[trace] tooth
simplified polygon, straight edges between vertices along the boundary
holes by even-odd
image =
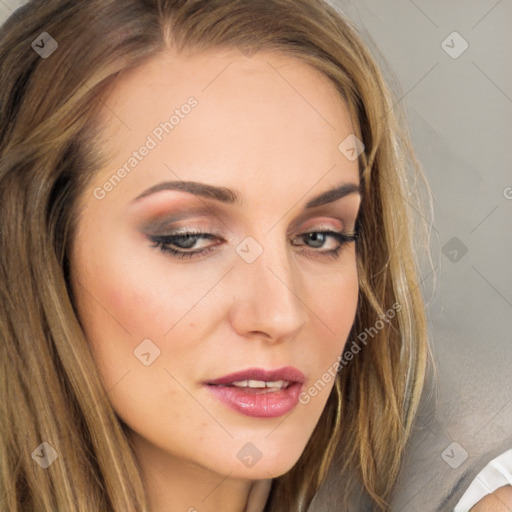
[[[282,380],[276,381],[269,381],[269,382],[253,380],[245,380],[243,381],[237,381],[232,383],[231,385],[237,387],[249,387],[255,389],[260,389],[271,388],[272,390],[283,389],[287,387],[290,384],[289,381]]]
[[[265,388],[265,383],[264,381],[250,380],[248,382],[248,386],[252,388]]]
[[[279,381],[267,382],[266,383],[266,387],[271,387],[280,388],[284,387],[286,381],[280,380]]]

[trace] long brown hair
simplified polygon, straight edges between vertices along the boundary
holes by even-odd
[[[0,352],[0,494],[2,510],[11,511],[143,512],[148,506],[137,462],[120,422],[107,399],[74,306],[68,276],[68,251],[78,217],[77,198],[105,157],[99,150],[100,132],[98,118],[103,99],[120,75],[169,47],[184,52],[238,47],[248,55],[260,48],[293,56],[323,72],[336,86],[349,108],[356,136],[364,143],[365,151],[359,156],[363,198],[358,224],[357,258],[360,287],[358,310],[350,341],[386,317],[364,348],[337,374],[335,385],[316,428],[297,464],[287,473],[275,479],[266,509],[277,512],[305,511],[331,463],[336,448],[348,490],[357,479],[380,510],[387,510],[423,385],[428,351],[425,319],[407,203],[413,202],[407,165],[422,177],[396,100],[373,57],[352,24],[323,0],[50,0],[32,1],[12,15],[0,31]],[[52,55],[41,56],[31,44],[42,39],[48,50],[53,44],[44,31],[59,45]],[[34,461],[39,457],[59,456],[57,462],[44,469]],[[388,319],[386,312],[398,304],[395,315]]]

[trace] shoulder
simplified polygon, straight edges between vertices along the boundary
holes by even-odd
[[[453,512],[512,512],[512,447],[506,451],[493,459],[477,474],[453,510]]]
[[[507,485],[497,489],[497,490],[481,499],[475,506],[470,509],[470,512],[512,512],[512,485]]]

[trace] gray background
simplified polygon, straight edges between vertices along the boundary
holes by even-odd
[[[411,445],[404,483],[394,505],[394,510],[407,511],[445,510],[438,502],[463,475],[472,475],[498,453],[512,447],[512,161],[512,0],[393,1],[367,0],[354,2],[330,0],[360,27],[367,42],[376,45],[396,75],[402,90],[399,96],[406,111],[414,145],[433,191],[435,212],[432,247],[435,272],[425,271],[423,286],[427,300],[431,342],[439,375],[433,402],[421,412]],[[0,22],[4,20],[22,1],[0,0]],[[458,56],[465,40],[469,47]],[[464,40],[451,35],[456,30]]]
[[[435,216],[432,247],[435,273],[425,272],[424,291],[427,299],[431,342],[438,372],[438,382],[431,403],[424,407],[410,449],[409,460],[393,510],[408,511],[450,510],[442,501],[461,478],[461,487],[456,492],[459,498],[476,473],[496,455],[512,447],[512,87],[512,4],[511,0],[395,1],[364,0],[355,2],[330,0],[360,27],[368,41],[373,40],[400,81],[402,105],[406,111],[414,145],[433,192]],[[469,47],[454,59],[443,48],[453,52],[464,48],[453,36],[443,43],[456,30]],[[451,507],[459,500],[451,498]]]

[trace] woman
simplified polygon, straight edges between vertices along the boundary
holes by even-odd
[[[412,239],[418,235],[408,214],[413,194],[407,164],[422,178],[397,106],[374,61],[349,22],[322,0],[228,1],[224,0],[52,0],[30,3],[11,17],[0,35],[1,96],[1,155],[0,166],[1,264],[2,484],[3,510],[116,511],[306,511],[329,468],[335,448],[340,447],[346,498],[356,484],[362,487],[379,510],[387,510],[423,385],[428,351],[424,315]]]

